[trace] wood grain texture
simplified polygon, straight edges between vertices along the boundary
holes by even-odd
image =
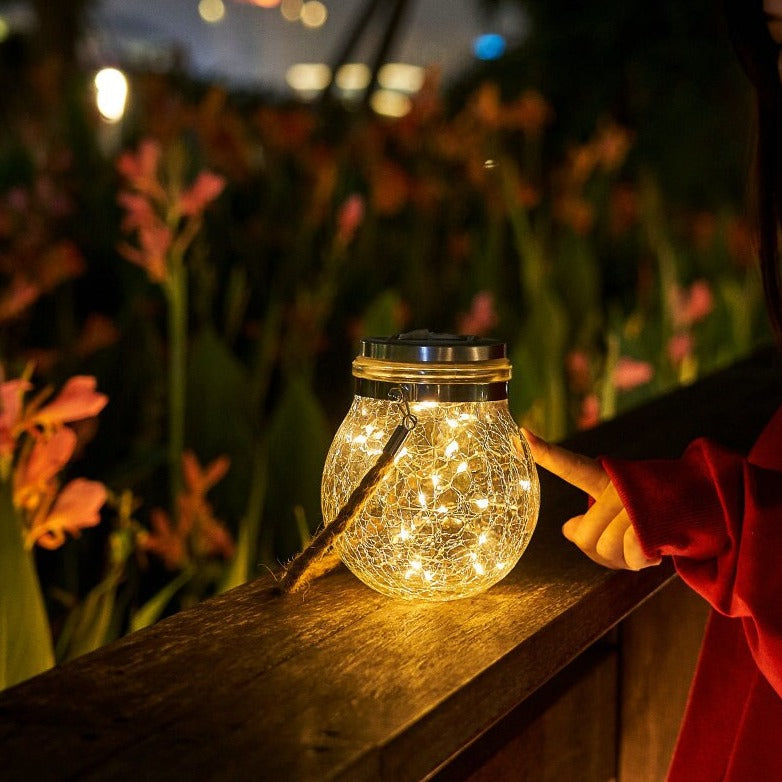
[[[616,696],[618,685],[618,652],[613,640],[606,638],[595,644],[518,706],[477,741],[467,747],[432,778],[432,782],[590,782],[606,782],[615,776],[617,747],[617,721]]]
[[[270,577],[261,578],[0,694],[0,765],[2,780],[200,780],[414,780],[426,777],[508,714],[673,577],[668,565],[635,573],[606,571],[591,563],[562,538],[558,528],[567,517],[583,510],[584,497],[550,476],[542,475],[542,515],[530,546],[512,573],[500,584],[478,597],[438,604],[393,600],[372,592],[342,568],[299,594],[279,596]],[[766,353],[573,440],[584,452],[660,456],[677,454],[692,437],[705,433],[739,448],[747,448],[781,399],[777,365]]]
[[[707,602],[677,578],[627,618],[621,625],[621,655],[620,718],[622,726],[619,751],[619,781],[624,782],[663,782],[670,763],[696,665],[708,611]]]

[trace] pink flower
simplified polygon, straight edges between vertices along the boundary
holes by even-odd
[[[126,191],[121,191],[117,197],[117,201],[125,209],[125,213],[122,223],[122,229],[128,232],[148,227],[157,223],[160,221],[148,198],[143,195],[136,192]]]
[[[541,94],[534,90],[529,89],[522,93],[516,101],[507,109],[505,123],[511,127],[518,127],[530,136],[539,136],[544,128],[553,118],[553,111],[550,105]]]
[[[30,547],[37,542],[42,548],[53,549],[57,548],[65,541],[66,533],[78,538],[81,529],[94,526],[100,522],[100,510],[107,498],[107,490],[103,484],[82,478],[77,478],[66,485],[56,498],[48,513],[38,513],[26,538],[26,545]]]
[[[225,476],[230,466],[230,459],[224,455],[217,458],[204,468],[202,468],[195,454],[187,449],[182,455],[183,476],[190,493],[199,497],[203,498],[209,490]]]
[[[180,212],[184,216],[196,216],[202,213],[208,204],[219,196],[225,186],[225,178],[208,171],[204,171],[199,174],[192,186],[181,195],[179,203]]]
[[[49,436],[38,436],[29,452],[17,466],[14,477],[14,505],[32,511],[36,510],[43,496],[45,496],[52,480],[71,458],[76,446],[77,436],[69,427],[62,427]]]
[[[152,279],[161,282],[165,279],[167,264],[166,257],[173,240],[172,233],[167,227],[161,224],[148,226],[139,231],[139,239],[145,258],[144,266]]]
[[[692,352],[693,342],[691,335],[684,333],[680,333],[673,336],[669,341],[667,347],[667,352],[669,357],[673,364],[678,365]]]
[[[42,289],[47,291],[53,289],[66,280],[74,278],[84,273],[86,266],[83,258],[77,247],[71,241],[61,241],[56,243],[41,256],[36,280]]]
[[[158,143],[148,139],[139,146],[138,154],[126,153],[119,158],[117,166],[130,188],[118,194],[118,201],[125,211],[122,226],[123,232],[137,232],[138,248],[124,243],[118,248],[125,258],[145,269],[151,280],[157,283],[164,283],[168,275],[168,256],[174,243],[182,254],[199,229],[197,219],[209,203],[219,196],[225,185],[225,179],[211,172],[201,172],[190,187],[180,194],[167,191],[158,179],[158,171],[162,151]]]
[[[628,130],[614,123],[607,123],[598,131],[594,142],[596,146],[602,166],[610,172],[619,168],[624,161],[633,143],[632,135]]]
[[[29,423],[36,424],[46,427],[56,427],[64,423],[80,420],[97,415],[105,407],[109,397],[96,391],[96,379],[91,376],[74,376],[67,381],[60,392],[53,400],[36,411],[31,415]]]
[[[347,244],[351,241],[363,219],[365,211],[365,205],[363,197],[357,194],[353,194],[344,202],[339,212],[337,223],[337,240],[343,244]]]
[[[0,384],[0,456],[8,456],[12,454],[15,447],[18,425],[22,414],[24,394],[32,387],[28,380],[14,379]]]
[[[94,313],[88,316],[74,347],[74,352],[80,356],[88,356],[117,342],[120,335],[119,330],[109,317],[99,313]]]
[[[748,268],[754,265],[756,251],[753,232],[746,220],[735,218],[728,223],[725,240],[728,250],[733,261],[741,268]]]
[[[494,308],[494,298],[492,293],[487,291],[481,291],[473,297],[470,311],[465,315],[461,316],[458,323],[458,330],[463,334],[482,336],[491,331],[497,324],[498,318]]]
[[[232,557],[234,550],[234,544],[230,534],[214,515],[213,508],[206,498],[207,492],[224,477],[231,465],[228,456],[220,456],[202,468],[195,454],[191,451],[184,451],[182,459],[183,474],[187,489],[180,498],[180,531],[186,531],[190,534],[193,551],[200,556],[221,556],[225,558]]]
[[[137,153],[127,152],[121,155],[117,162],[117,169],[129,182],[134,189],[158,199],[165,194],[158,180],[158,168],[162,152],[160,144],[152,139],[145,139],[139,145]]]
[[[623,391],[631,390],[647,383],[651,380],[654,374],[654,369],[650,363],[623,356],[617,362],[613,376],[613,383],[616,388]]]
[[[565,362],[567,371],[572,387],[578,391],[584,391],[588,389],[591,383],[591,373],[589,359],[586,353],[581,350],[573,350],[566,355]]]
[[[120,252],[128,260],[144,268],[153,282],[163,283],[167,274],[167,254],[173,241],[172,232],[160,218],[147,197],[138,193],[123,191],[118,195],[118,201],[126,210],[122,225],[123,230],[130,232],[137,231],[138,235],[139,248],[124,244],[120,246]]]
[[[582,400],[579,418],[578,417],[577,427],[582,430],[596,426],[600,420],[600,405],[598,397],[594,394],[590,394]]]
[[[673,323],[676,328],[688,327],[704,319],[713,310],[713,296],[708,283],[703,280],[696,280],[687,292],[678,286],[673,286],[669,291],[668,295],[669,305],[671,309]]]
[[[713,310],[713,298],[711,290],[708,283],[703,280],[698,280],[693,283],[690,289],[686,312],[688,318],[690,323],[695,323],[705,318]]]
[[[206,498],[206,493],[224,477],[230,466],[230,460],[225,456],[220,456],[205,467],[201,466],[195,454],[190,451],[185,451],[181,460],[186,489],[179,497],[179,516],[176,528],[166,512],[158,508],[151,510],[150,523],[152,529],[139,537],[139,545],[143,550],[151,552],[161,558],[166,567],[172,570],[183,568],[187,564],[191,552],[197,556],[220,556],[227,558],[233,555],[234,545],[231,535],[214,515],[212,507]]]
[[[150,512],[150,525],[153,530],[142,532],[138,537],[138,545],[144,551],[151,552],[160,558],[168,570],[175,570],[183,568],[187,563],[187,555],[184,536],[174,529],[169,516],[165,511],[159,508],[153,508]]]
[[[21,275],[17,273],[12,279],[9,287],[5,290],[0,298],[0,321],[11,320],[17,317],[22,313],[33,303],[37,300],[41,293],[39,286],[31,282]]]
[[[383,160],[371,171],[371,200],[373,208],[378,214],[385,216],[392,216],[398,214],[404,207],[408,200],[410,193],[410,180],[408,175],[402,167],[389,160]]]
[[[125,258],[146,270],[148,275],[153,282],[162,283],[166,280],[168,271],[167,260],[167,255],[172,243],[172,232],[161,223],[147,225],[139,230],[138,234],[140,249],[124,244],[120,246],[120,251]]]

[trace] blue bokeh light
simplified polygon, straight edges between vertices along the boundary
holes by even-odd
[[[491,34],[484,34],[477,37],[473,43],[473,48],[475,56],[479,59],[484,60],[494,60],[498,59],[504,54],[506,47],[506,42],[504,37],[499,34],[493,33]]]

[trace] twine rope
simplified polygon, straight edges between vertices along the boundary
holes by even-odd
[[[333,545],[338,536],[348,530],[361,513],[377,487],[390,471],[396,456],[410,433],[417,424],[417,420],[410,410],[407,391],[402,387],[396,387],[389,392],[389,396],[399,405],[403,415],[402,421],[394,430],[374,465],[370,468],[334,519],[317,533],[306,548],[288,564],[277,586],[277,590],[281,595],[301,591],[317,578],[333,570],[341,561]]]

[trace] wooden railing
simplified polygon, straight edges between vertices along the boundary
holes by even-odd
[[[340,780],[493,779],[563,780],[654,779],[671,748],[704,615],[665,564],[636,573],[607,571],[591,563],[560,536],[560,523],[584,508],[583,496],[544,473],[540,522],[527,551],[508,578],[481,596],[447,603],[426,604],[388,599],[366,588],[344,569],[319,580],[303,595],[277,596],[271,576],[260,578],[0,694],[0,777],[4,780]],[[778,360],[770,350],[570,440],[581,452],[634,456],[676,456],[690,439],[703,434],[740,449],[747,449],[782,398]],[[667,713],[668,732],[662,737],[654,710]],[[670,673],[667,686],[659,683],[666,665]]]

